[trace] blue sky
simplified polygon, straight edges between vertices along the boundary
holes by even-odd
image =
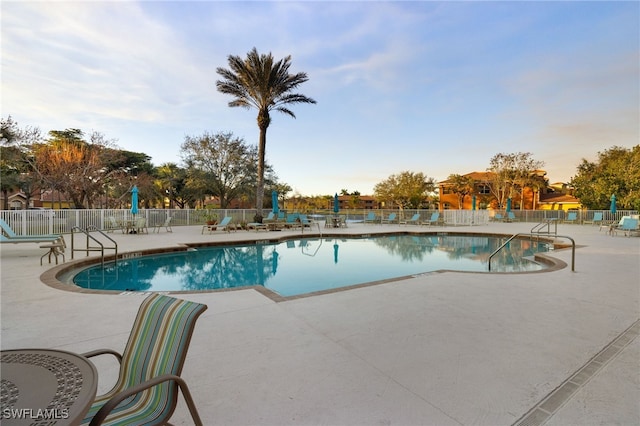
[[[100,132],[124,149],[149,154],[154,164],[181,162],[180,147],[186,135],[195,136],[208,132],[231,132],[252,144],[257,144],[256,111],[227,107],[231,98],[216,91],[216,67],[226,67],[229,54],[244,56],[254,47],[277,58],[292,55],[291,72],[305,71],[310,78],[298,91],[317,100],[317,105],[293,105],[296,119],[274,112],[267,136],[267,157],[280,179],[302,195],[332,194],[343,189],[371,194],[376,183],[404,170],[420,172],[439,181],[451,174],[485,170],[496,153],[531,152],[536,160],[544,161],[550,182],[569,181],[583,157],[595,161],[598,152],[616,145],[630,148],[640,141],[640,2],[341,2],[311,1],[216,2],[126,1],[47,2],[1,1],[2,117],[10,115],[21,127],[34,126],[45,132],[70,128]]]

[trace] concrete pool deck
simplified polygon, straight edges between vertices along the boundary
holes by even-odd
[[[176,296],[206,304],[209,308],[198,321],[183,373],[205,425],[513,425],[557,425],[640,425],[640,237],[609,236],[594,225],[558,225],[558,234],[573,237],[577,244],[575,273],[568,267],[552,272],[525,274],[481,274],[446,272],[315,296],[277,302],[252,289],[180,295]],[[35,244],[3,244],[0,248],[1,284],[0,292],[1,348],[48,347],[80,352],[103,347],[122,351],[143,294],[103,295],[64,291],[44,285],[39,276],[54,265],[40,266],[40,256],[46,251]],[[201,227],[173,227],[173,233],[138,235],[112,234],[121,253],[152,248],[177,246],[183,243],[280,237],[292,231],[200,234]],[[338,233],[372,233],[385,231],[513,233],[530,231],[532,223],[494,223],[475,227],[430,227],[354,224]],[[109,390],[117,373],[116,362],[108,358],[95,361],[100,375],[99,393]],[[192,424],[182,398],[172,424]],[[571,249],[549,253],[570,265]]]

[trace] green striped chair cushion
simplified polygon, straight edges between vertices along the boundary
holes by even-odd
[[[99,409],[114,395],[121,391],[158,376],[165,374],[180,376],[193,330],[197,319],[208,306],[158,294],[153,294],[144,300],[140,307],[123,354],[118,381],[112,390],[96,399],[82,423],[87,425]],[[178,388],[175,382],[169,381],[137,394],[124,401],[114,409],[103,424],[108,425],[135,425],[160,424],[167,421],[173,413],[177,400]]]

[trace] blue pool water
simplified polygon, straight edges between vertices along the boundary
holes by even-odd
[[[85,269],[75,275],[72,281],[78,286],[92,289],[126,291],[195,291],[261,285],[285,297],[404,276],[425,273],[442,269],[484,272],[488,271],[488,256],[506,240],[489,236],[431,235],[419,236],[409,235],[359,237],[357,238],[310,238],[271,243],[231,246],[219,246],[118,260],[117,264],[106,263],[104,269],[99,265]],[[548,244],[516,239],[492,259],[492,272],[512,272],[540,270],[544,267],[524,257],[548,250]]]

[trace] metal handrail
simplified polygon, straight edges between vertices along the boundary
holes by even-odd
[[[499,247],[489,256],[488,261],[488,270],[491,271],[491,259],[510,242],[515,238],[519,236],[528,236],[532,237],[537,235],[530,233],[518,233],[513,235],[504,243]],[[571,268],[572,272],[575,272],[575,248],[576,246],[575,241],[572,237],[561,235],[555,235],[555,237],[566,238],[572,241],[572,251]]]
[[[113,243],[115,247],[105,247],[108,249],[115,249],[115,256],[114,258],[117,262],[117,254],[118,252],[117,243],[111,238],[95,226],[90,226],[85,229],[83,229],[77,226],[72,226],[71,245],[71,257],[73,260],[75,251],[85,251],[88,257],[90,251],[100,251],[101,255],[101,265],[104,269],[104,255],[105,245],[89,233],[92,231],[94,231],[99,233]],[[75,239],[74,236],[75,231],[78,231],[86,235],[86,248],[75,249],[74,244]],[[97,243],[100,247],[94,246],[90,246],[89,241],[90,239]]]
[[[551,235],[551,231],[550,226],[552,222],[554,223],[555,227],[553,234],[553,235],[557,235],[557,218],[549,218],[537,224],[531,229],[530,233],[534,235],[534,232],[538,234],[542,234]],[[547,228],[547,232],[543,232],[542,229],[546,226]]]

